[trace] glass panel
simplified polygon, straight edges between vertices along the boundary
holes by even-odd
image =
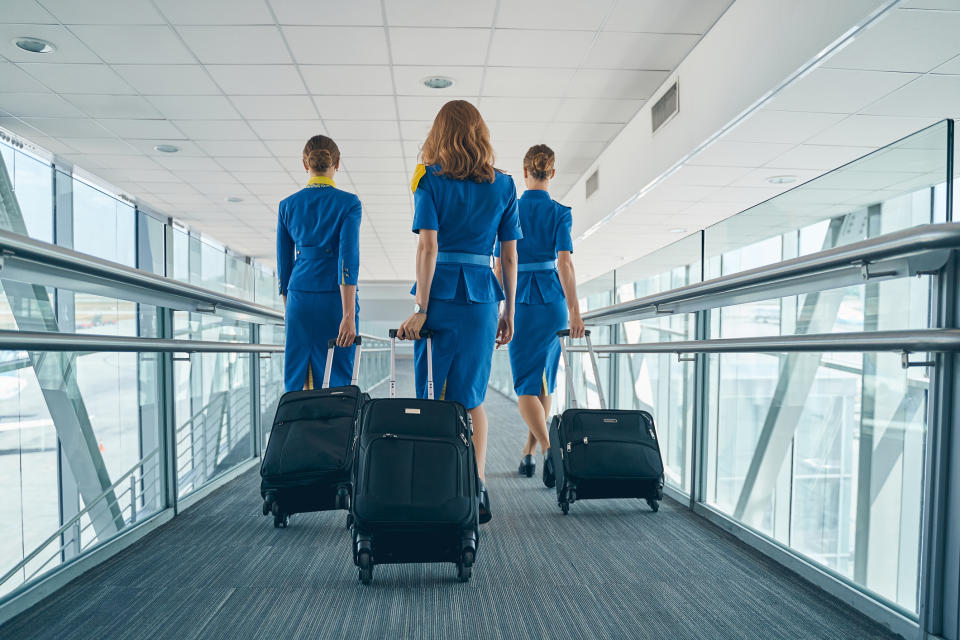
[[[138,212],[140,222],[138,232],[138,268],[159,275],[166,275],[164,255],[164,232],[165,226],[163,222],[142,212]]]
[[[53,242],[53,172],[50,164],[0,142],[0,164],[0,171],[5,172],[5,179],[0,179],[0,183],[9,181],[21,214],[15,221],[10,211],[0,217],[0,228],[20,233],[26,232],[30,237],[47,242]]]
[[[132,206],[74,178],[73,183],[74,248],[78,251],[132,267],[136,265],[135,211]]]

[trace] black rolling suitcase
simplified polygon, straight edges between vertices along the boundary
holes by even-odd
[[[570,408],[552,419],[549,432],[551,457],[554,470],[558,503],[564,514],[568,513],[570,505],[580,499],[615,498],[644,498],[652,510],[657,511],[663,495],[664,469],[653,419],[649,412],[638,410],[607,410],[599,379],[599,370],[588,330],[586,340],[600,399],[601,410],[578,409],[571,378],[565,337],[569,336],[569,330],[558,332],[561,340]]]
[[[355,449],[357,429],[361,407],[369,398],[357,385],[361,351],[361,339],[358,335],[355,342],[357,346],[351,385],[329,388],[335,339],[329,340],[327,360],[321,389],[286,392],[280,399],[274,420],[270,439],[264,455],[260,471],[264,515],[273,514],[275,527],[286,527],[291,514],[349,508],[351,475]]]
[[[464,582],[470,579],[479,541],[478,518],[479,484],[470,419],[461,403],[433,399],[432,345],[429,331],[421,331],[421,337],[427,339],[428,377],[428,399],[396,399],[395,331],[391,329],[390,399],[372,399],[365,405],[362,412],[351,512],[353,517],[353,555],[361,583],[370,584],[375,564],[435,562],[451,562],[457,565],[459,579]]]

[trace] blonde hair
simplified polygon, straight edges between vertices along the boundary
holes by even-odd
[[[545,144],[538,144],[529,148],[524,157],[523,162],[524,169],[536,180],[544,180],[550,178],[554,169],[555,157],[555,153],[550,147]]]
[[[303,157],[304,161],[311,170],[318,173],[322,173],[339,162],[340,156],[340,152],[336,143],[330,138],[323,135],[315,135],[308,140],[303,150]]]
[[[460,180],[470,179],[476,182],[495,182],[494,154],[489,138],[489,130],[477,108],[469,102],[461,100],[455,100],[446,103],[439,111],[421,150],[422,161],[426,164],[436,164],[440,166],[440,175]]]

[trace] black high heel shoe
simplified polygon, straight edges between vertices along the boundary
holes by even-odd
[[[552,457],[548,448],[545,453],[542,478],[543,484],[548,488],[554,488],[556,481]]]
[[[526,454],[522,459],[519,468],[519,474],[529,478],[534,475],[536,468],[536,462],[535,457],[531,454]]]
[[[490,508],[490,504],[488,492],[485,484],[481,481],[480,485],[479,502],[479,524],[484,524],[488,522],[492,519],[492,514]]]

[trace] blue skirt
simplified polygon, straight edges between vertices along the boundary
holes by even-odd
[[[518,303],[516,307],[514,336],[509,346],[509,352],[515,392],[519,395],[548,395],[554,392],[559,361],[561,353],[560,340],[555,333],[568,327],[568,316],[565,298],[561,297],[550,302],[537,304]]]
[[[434,384],[435,398],[459,402],[469,409],[475,408],[483,403],[488,385],[496,336],[498,313],[498,302],[477,303],[446,301],[431,299],[425,328],[435,331],[432,340]],[[427,398],[427,371],[426,340],[417,340],[414,346],[415,358],[416,389],[418,398]]]
[[[320,388],[326,364],[328,340],[338,336],[343,313],[340,291],[318,292],[309,292],[289,290],[287,296],[284,377],[286,391],[302,390],[308,379],[308,366],[312,380],[311,388]],[[331,387],[350,385],[356,348],[352,346],[348,348],[335,348],[331,376]],[[357,324],[359,332],[359,303],[357,303]]]

